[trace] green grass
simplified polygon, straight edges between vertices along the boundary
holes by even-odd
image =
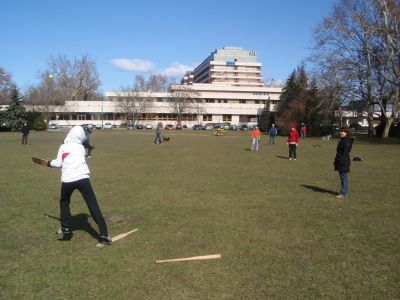
[[[18,133],[1,133],[0,214],[1,243],[0,250],[0,299],[310,299],[400,299],[399,182],[399,140],[381,141],[356,140],[351,156],[362,156],[363,162],[352,162],[349,197],[342,200],[335,199],[333,193],[339,190],[339,177],[332,167],[337,140],[326,141],[310,138],[300,142],[297,161],[286,160],[287,148],[284,137],[278,137],[276,145],[267,145],[267,137],[263,135],[260,153],[250,152],[250,132],[229,132],[223,137],[213,137],[209,131],[166,132],[171,138],[170,144],[153,145],[154,131],[111,130],[92,133],[92,143],[96,146],[89,164],[92,174],[91,180],[105,218],[120,221],[108,223],[110,234],[115,235],[136,228],[140,230],[108,247],[99,249],[92,230],[97,229],[80,195],[74,193],[71,206],[76,228],[72,241],[58,242],[55,233],[59,225],[57,220],[45,216],[59,217],[58,202],[60,190],[60,171],[35,165],[31,161],[31,156],[54,158],[66,132],[31,132],[29,146],[22,147]],[[154,260],[220,253],[223,259],[158,265]]]

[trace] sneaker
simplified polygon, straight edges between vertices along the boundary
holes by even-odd
[[[296,160],[296,158],[293,159]]]
[[[336,198],[340,199],[345,197],[345,195],[341,194],[339,194],[335,196]]]
[[[292,160],[292,158],[289,158],[289,160]]]
[[[62,226],[57,232],[58,238],[60,240],[68,240],[72,238],[72,232],[69,228],[65,227]]]
[[[98,246],[99,244],[99,247],[107,246],[112,244],[112,239],[110,237],[106,236],[100,236]]]

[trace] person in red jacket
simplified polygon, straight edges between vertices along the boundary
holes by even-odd
[[[292,160],[296,160],[296,151],[298,144],[299,140],[299,136],[297,131],[295,127],[293,125],[290,131],[287,142],[287,144],[289,147],[289,159]]]
[[[301,132],[301,138],[304,139],[306,138],[307,132],[307,128],[304,123],[302,123]]]
[[[252,132],[252,144],[251,151],[257,151],[259,150],[260,134],[261,136],[258,126],[255,126]]]

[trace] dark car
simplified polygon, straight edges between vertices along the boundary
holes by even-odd
[[[203,128],[203,126],[198,124],[196,125],[195,125],[191,128],[194,130],[202,130]]]
[[[182,130],[182,125],[181,124],[177,124],[175,127],[176,130]]]
[[[141,124],[137,124],[136,127],[136,129],[144,129],[144,126]]]
[[[166,124],[168,125],[165,125],[164,129],[167,130],[173,130],[174,128],[175,127],[171,124]]]
[[[249,127],[246,125],[240,125],[239,130],[245,131],[249,130]]]

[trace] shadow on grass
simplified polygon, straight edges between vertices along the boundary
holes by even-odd
[[[302,186],[309,189],[313,190],[315,192],[326,193],[334,195],[338,195],[336,194],[338,193],[330,190],[324,189],[316,186],[308,185],[303,185],[305,184],[301,185]]]
[[[87,214],[82,213],[72,216],[71,227],[71,231],[76,231],[81,230],[86,232],[96,239],[99,240],[100,236],[98,232],[92,227],[89,221],[89,217],[91,217]],[[60,221],[60,218],[46,214],[43,214],[48,218],[50,218],[55,220]]]
[[[286,159],[287,161],[288,157],[286,156],[276,156],[277,158]]]

